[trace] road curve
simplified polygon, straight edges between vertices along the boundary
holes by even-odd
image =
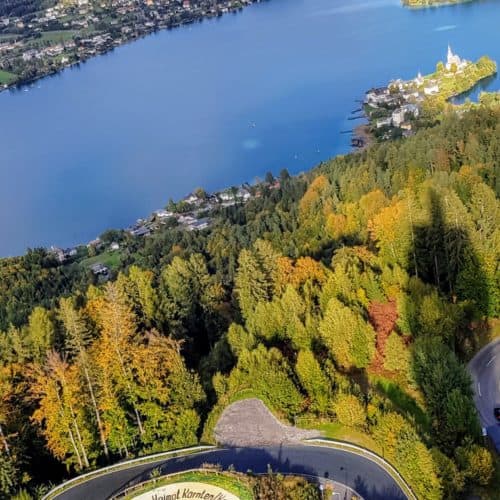
[[[496,449],[500,454],[500,426],[494,417],[493,410],[495,406],[500,406],[500,338],[489,344],[479,351],[469,363],[468,368],[473,380],[474,400],[480,417],[481,425],[486,429],[489,436],[495,445]]]
[[[152,469],[159,468],[163,474],[178,472],[199,467],[205,463],[216,463],[227,469],[232,464],[236,470],[242,472],[252,471],[257,473],[266,472],[269,464],[274,471],[318,476],[330,479],[347,485],[363,496],[365,500],[402,500],[407,498],[393,478],[381,467],[367,458],[345,451],[326,447],[299,445],[274,446],[258,448],[223,448],[137,466],[128,469],[116,471],[74,486],[54,497],[58,500],[104,500],[121,489],[131,481],[147,480]]]

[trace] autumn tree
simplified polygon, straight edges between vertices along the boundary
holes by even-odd
[[[310,398],[310,408],[314,411],[320,414],[324,414],[328,413],[333,391],[329,380],[322,371],[318,362],[311,351],[307,350],[301,350],[298,354],[295,370],[302,386],[305,390]]]
[[[134,381],[139,393],[137,404],[141,414],[144,418],[144,433],[141,437],[141,441],[148,452],[153,452],[173,448],[179,448],[197,444],[197,431],[201,420],[196,410],[204,400],[204,395],[196,375],[188,371],[180,354],[180,343],[160,335],[154,331],[145,334],[145,341],[133,347],[131,351],[130,366],[134,376]]]
[[[128,275],[120,274],[118,278],[117,283],[122,287],[124,292],[129,300],[134,312],[141,322],[147,327],[151,327],[157,316],[158,300],[157,292],[153,285],[153,273],[148,270],[143,270],[133,264],[128,271]]]
[[[92,432],[88,427],[85,408],[81,396],[81,388],[76,368],[71,366],[61,358],[57,352],[51,351],[48,355],[44,366],[35,366],[32,375],[31,395],[38,404],[32,418],[42,427],[42,433],[46,439],[47,446],[56,457],[79,470],[90,467],[90,461],[94,455],[93,450],[94,445]]]
[[[235,278],[235,291],[237,295],[242,315],[246,320],[250,317],[258,303],[271,299],[273,295],[274,279],[276,271],[278,254],[269,243],[262,241],[257,241],[254,246],[253,251],[247,250],[243,250],[240,255],[238,261],[239,265],[237,274]]]
[[[144,433],[141,415],[137,406],[137,395],[134,390],[132,380],[132,375],[128,361],[132,342],[136,334],[136,318],[127,304],[126,296],[114,282],[106,284],[104,296],[98,300],[97,309],[97,320],[101,335],[99,342],[99,353],[95,360],[97,366],[103,373],[107,373],[122,393],[133,410],[137,427],[140,435]]]
[[[49,313],[50,312],[41,307],[35,307],[30,316],[27,330],[29,350],[31,354],[32,359],[38,362],[42,362],[48,351],[52,347],[54,340],[54,325]]]
[[[384,366],[386,370],[403,373],[408,376],[410,367],[411,354],[404,341],[396,332],[392,332],[389,336],[387,340],[385,349]]]
[[[391,412],[381,415],[373,431],[373,437],[382,448],[385,458],[394,464],[410,484],[416,495],[421,498],[438,500],[442,498],[442,488],[437,475],[436,465],[430,452],[419,438],[413,426],[397,413]]]
[[[62,298],[60,301],[58,315],[65,331],[65,335],[66,351],[75,358],[77,367],[80,368],[87,388],[91,406],[92,406],[102,448],[107,460],[109,457],[109,452],[106,440],[103,423],[97,400],[98,393],[97,388],[97,384],[88,352],[88,347],[92,339],[92,335],[81,312],[76,310],[74,302],[71,298]]]
[[[322,339],[339,366],[345,369],[358,368],[363,368],[369,365],[372,359],[375,348],[375,334],[372,328],[361,316],[344,305],[338,300],[334,298],[329,301],[319,326]]]
[[[398,317],[396,302],[393,299],[385,303],[382,303],[375,301],[371,303],[368,311],[369,319],[375,330],[376,334],[376,345],[379,356],[384,357],[386,344],[389,335],[394,328]]]
[[[335,397],[334,405],[334,409],[336,416],[338,422],[349,427],[363,427],[366,423],[366,412],[364,406],[357,397],[352,394],[340,393]]]

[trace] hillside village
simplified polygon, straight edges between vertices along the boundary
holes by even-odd
[[[20,10],[13,9],[2,15],[3,11],[0,7],[0,90],[17,85],[54,73],[65,67],[83,62],[93,56],[107,52],[124,43],[162,29],[168,29],[237,11],[257,0],[62,0],[36,0],[41,9],[34,12],[28,10],[21,15],[12,15]]]
[[[266,181],[252,186],[248,184],[223,190],[209,194],[200,188],[189,194],[177,202],[170,201],[166,207],[154,211],[149,217],[138,219],[135,223],[123,230],[112,231],[124,238],[141,238],[148,237],[166,225],[175,226],[182,230],[189,231],[200,231],[212,227],[214,212],[239,204],[244,204],[253,198],[261,196],[262,189],[274,190],[280,188],[280,181],[268,174]],[[88,258],[88,267],[100,282],[107,281],[111,276],[111,269],[99,259],[99,255],[104,254],[119,253],[121,247],[118,241],[105,242],[100,236],[84,245],[77,245],[73,247],[65,248],[51,246],[48,250],[57,260],[61,265]]]

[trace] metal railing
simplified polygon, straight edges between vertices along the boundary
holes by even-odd
[[[392,464],[376,453],[367,449],[367,448],[344,441],[324,438],[312,438],[306,440],[305,443],[323,443],[327,445],[341,449],[353,450],[362,456],[363,456],[377,464],[385,470],[390,476],[394,478],[400,487],[404,490],[406,495],[412,500],[418,500],[410,485],[406,481]]]
[[[214,449],[216,446],[208,445],[201,445],[177,450],[173,450],[136,458],[115,464],[86,473],[69,480],[55,487],[44,496],[41,500],[49,500],[54,498],[61,493],[77,485],[101,476],[141,464],[153,463],[161,460],[183,455]]]

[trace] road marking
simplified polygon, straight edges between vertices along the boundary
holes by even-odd
[[[478,383],[478,392],[480,397],[482,397],[482,396],[480,388],[480,383]]]
[[[496,355],[494,355],[488,362],[486,366],[489,366],[491,363],[496,357]]]

